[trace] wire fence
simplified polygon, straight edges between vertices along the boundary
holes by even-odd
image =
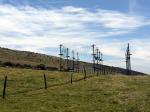
[[[25,94],[29,92],[35,91],[43,89],[48,89],[54,87],[61,86],[69,84],[73,84],[75,82],[85,80],[88,78],[90,78],[95,76],[97,76],[90,73],[84,68],[82,73],[68,72],[50,71],[44,72],[46,71],[28,70],[24,70],[26,69],[21,70],[17,69],[12,69],[15,71],[10,71],[6,74],[4,74],[0,73],[0,96],[4,98],[8,96],[16,95],[21,94]],[[7,75],[7,80],[6,78]],[[33,71],[35,72],[32,72]]]

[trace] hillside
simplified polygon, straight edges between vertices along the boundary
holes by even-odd
[[[40,64],[45,64],[46,66],[57,67],[58,67],[59,59],[59,58],[53,56],[49,56],[44,54],[42,54],[31,52],[23,51],[13,50],[5,48],[0,48],[0,61],[3,62],[12,62],[18,64],[16,63],[23,64],[29,64],[34,66]]]
[[[38,65],[43,64],[45,65],[47,69],[52,70],[58,70],[59,68],[59,57],[51,56],[43,54],[31,52],[25,51],[21,51],[15,50],[4,48],[0,48],[0,65],[4,65],[16,67],[29,68],[37,68]],[[113,67],[105,65],[102,67],[104,68],[106,72],[112,72],[112,70],[117,73],[119,73],[126,74],[126,70],[121,68],[115,67],[111,68]],[[90,63],[80,61],[79,64],[80,72],[84,71],[83,70],[83,66],[86,66],[86,70],[87,68],[88,72],[91,72],[92,70],[92,64]],[[136,71],[132,71],[132,74],[139,75],[139,74],[144,75],[146,74]],[[70,59],[69,64],[71,68],[72,66],[72,62]],[[63,60],[64,65],[67,63],[65,62],[67,61]],[[13,65],[10,64],[12,63]]]
[[[52,67],[59,69],[59,57],[47,55],[38,53],[31,52],[27,51],[23,51],[15,50],[4,48],[0,48],[0,62],[4,63],[5,62],[11,62],[15,64],[19,64],[23,65],[25,64],[29,65],[34,66],[41,64],[44,64],[45,66]],[[80,62],[81,67],[85,62]],[[87,62],[86,65],[91,65],[90,63],[88,64]],[[71,66],[71,62],[70,60],[70,64]]]
[[[70,83],[70,79],[71,73],[67,72],[49,71],[26,69],[8,68],[0,67],[0,111],[3,112],[12,112],[10,111],[17,112],[149,112],[150,110],[150,76],[128,76],[116,74],[117,75],[101,75],[98,77],[93,74],[87,74],[87,77],[93,76],[85,80],[87,81],[82,80],[84,75],[83,73],[77,74],[78,73],[73,74],[73,84]],[[6,98],[2,100],[2,94],[4,78],[6,74],[8,78],[7,83],[6,94]],[[46,91],[44,88],[43,74],[46,74],[47,80],[47,85],[48,87]]]

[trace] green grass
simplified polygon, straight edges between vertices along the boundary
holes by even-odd
[[[81,81],[73,82],[73,84],[70,84],[70,77],[71,73],[54,71],[45,71],[25,69],[7,68],[2,68],[1,66],[0,71],[0,112],[150,112],[150,76],[134,76],[112,75],[105,75],[107,76],[102,75],[98,77],[95,76],[87,79],[86,81],[82,80]],[[8,77],[6,92],[6,99],[2,99],[2,94],[4,78],[6,74]],[[77,74],[73,74],[73,81],[83,78],[83,73]],[[47,78],[48,86],[47,90],[44,89],[43,74],[46,74]],[[89,73],[88,76],[92,76]]]

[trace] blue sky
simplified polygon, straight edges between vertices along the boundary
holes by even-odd
[[[85,0],[22,0],[0,0],[0,46],[14,49],[30,51],[48,54],[58,56],[58,45],[63,44],[73,50],[78,51],[82,60],[91,62],[92,58],[91,56],[92,50],[90,46],[94,43],[103,52],[104,56],[104,64],[121,67],[125,67],[125,50],[127,46],[127,43],[130,43],[131,47],[132,56],[131,61],[133,69],[148,73],[150,73],[150,52],[149,54],[150,46],[150,31],[150,16],[149,12],[150,8],[150,1],[142,0]]]

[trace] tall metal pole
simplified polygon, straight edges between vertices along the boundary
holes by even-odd
[[[100,51],[98,51],[98,59],[97,57],[98,61],[98,65],[99,73],[101,68],[100,65]]]
[[[92,45],[93,55],[92,53],[93,59],[93,70],[95,74],[95,54],[96,56],[95,51],[95,45],[94,44]]]
[[[100,74],[102,74],[102,70],[101,61],[101,52],[99,50],[99,60],[98,58],[99,62],[99,66]]]
[[[103,57],[103,53],[101,53],[101,64],[102,74],[105,74],[105,70],[103,69],[105,69],[103,65],[103,60],[104,62]]]
[[[69,48],[67,48],[67,56],[66,54],[67,62],[67,71],[69,71],[69,56],[70,58],[69,53]]]
[[[60,57],[60,71],[62,71],[62,55],[63,57],[62,49],[63,45],[61,43],[60,46],[60,55],[59,53]]]
[[[74,73],[75,63],[75,58],[74,51],[72,51],[72,54],[73,58],[72,56],[73,61],[72,59],[73,63],[73,68],[72,69]]]
[[[97,64],[96,68],[97,72],[97,76],[98,76],[99,68],[98,64],[99,66],[99,49],[97,47],[96,52],[96,58]]]
[[[79,74],[79,67],[80,69],[79,64],[79,53],[77,51],[77,71]]]
[[[131,57],[129,42],[128,44],[125,56],[126,56],[126,69],[127,75],[131,75],[131,68],[130,55]]]

